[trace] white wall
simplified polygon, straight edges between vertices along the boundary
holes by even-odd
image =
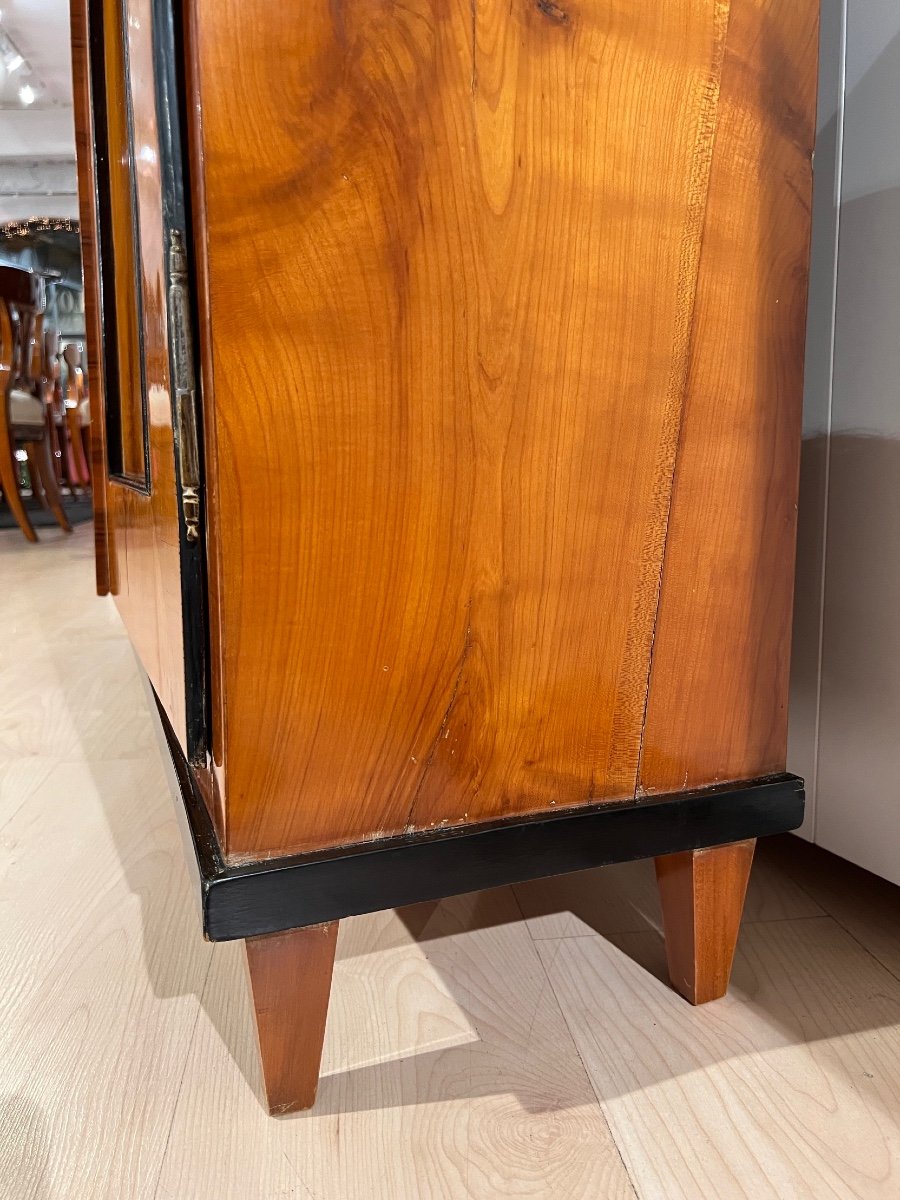
[[[900,882],[900,3],[896,0],[823,0],[819,129],[815,165],[814,229],[807,362],[789,765],[808,780],[808,813],[804,834],[829,849],[889,879]]]

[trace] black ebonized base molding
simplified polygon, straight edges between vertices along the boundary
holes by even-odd
[[[202,798],[165,714],[157,700],[157,707],[177,779],[199,881],[203,930],[210,941],[242,939],[473,891],[620,862],[719,845],[793,830],[802,823],[804,807],[803,780],[790,774],[633,801],[598,805],[539,816],[396,837],[341,848],[234,866],[226,865]]]

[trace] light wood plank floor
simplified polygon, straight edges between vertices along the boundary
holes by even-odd
[[[900,927],[897,889],[792,838],[775,839],[759,850],[731,994],[722,1002],[694,1011],[666,987],[652,866],[639,863],[352,920],[342,924],[319,1101],[313,1113],[272,1121],[264,1113],[240,946],[202,942],[172,808],[136,666],[111,603],[93,598],[90,531],[82,526],[69,540],[48,530],[34,548],[13,532],[0,534],[0,1191],[3,1200],[268,1200],[414,1200],[515,1197],[564,1199],[900,1198]]]

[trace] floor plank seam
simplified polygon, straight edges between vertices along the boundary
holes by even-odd
[[[556,1003],[586,1079],[595,1098],[598,1110],[606,1128],[630,1187],[634,1200],[640,1200],[637,1183],[628,1167],[623,1150],[606,1114],[604,1103],[597,1090],[591,1073],[588,1069],[571,1026],[566,1012],[553,981],[553,967],[555,963],[556,954],[549,970],[544,968]]]
[[[160,1161],[159,1169],[153,1193],[153,1200],[157,1199],[168,1155],[171,1137],[174,1127],[181,1095],[191,1056],[190,1047],[193,1046],[200,1016],[203,1009],[203,997],[205,996],[214,956],[211,952],[198,999],[197,1010],[188,1043],[188,1050],[186,1054],[172,1108],[172,1112]]]
[[[900,974],[867,945],[835,915],[829,912],[827,916],[845,933],[871,958],[880,966],[890,974],[892,978],[900,982]]]
[[[560,947],[558,946],[549,970],[538,952],[536,942],[531,933],[515,888],[511,887],[513,899],[535,947],[535,953],[560,1014],[586,1080],[595,1099],[598,1110],[616,1153],[635,1200],[640,1200],[636,1184],[629,1170],[620,1145],[606,1115],[602,1100],[597,1091],[591,1074],[588,1070],[559,995],[553,981],[553,971]]]

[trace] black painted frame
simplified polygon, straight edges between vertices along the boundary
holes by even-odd
[[[226,864],[195,779],[158,700],[157,708],[180,792],[179,810],[199,891],[204,936],[213,941],[240,939],[551,875],[790,831],[803,822],[804,784],[797,776],[785,774],[687,792],[396,837],[334,849],[233,866]]]

